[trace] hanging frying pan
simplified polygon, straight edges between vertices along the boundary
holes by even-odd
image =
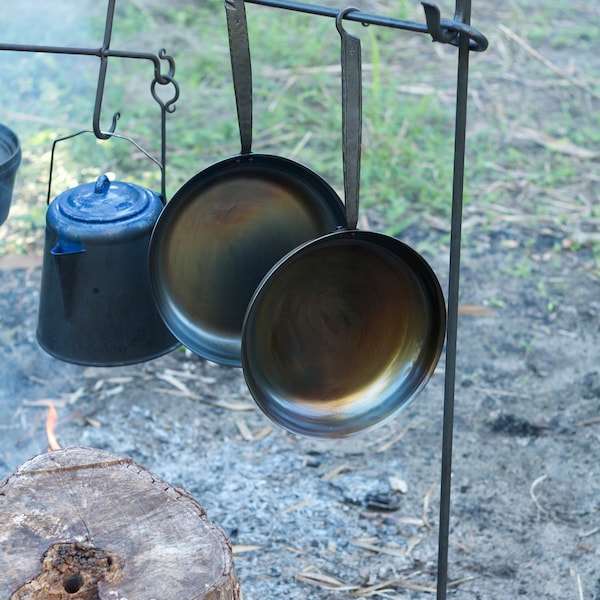
[[[446,313],[443,294],[434,272],[419,254],[397,239],[374,232],[357,230],[361,136],[361,74],[360,41],[343,30],[342,19],[353,7],[339,12],[336,24],[342,40],[342,69],[344,180],[347,212],[347,227],[304,243],[277,263],[259,285],[249,304],[244,323],[242,342],[242,363],[247,384],[259,407],[276,423],[294,433],[315,438],[343,438],[366,431],[391,419],[412,400],[428,381],[439,359],[445,335]]]
[[[252,294],[268,270],[284,255],[302,243],[330,232],[345,223],[344,207],[338,195],[324,179],[304,166],[286,158],[251,152],[252,132],[252,75],[244,0],[226,0],[226,9],[233,79],[241,141],[241,153],[217,163],[200,172],[180,188],[162,212],[153,231],[149,253],[150,277],[156,304],[166,325],[181,343],[198,355],[224,365],[241,366],[241,332],[245,312]]]

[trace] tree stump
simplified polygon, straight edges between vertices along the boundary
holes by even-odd
[[[221,529],[207,519],[206,512],[195,499],[184,490],[175,488],[130,459],[97,449],[74,447],[37,456],[28,461],[0,483],[0,600],[240,600],[241,595],[233,564],[231,544]]]

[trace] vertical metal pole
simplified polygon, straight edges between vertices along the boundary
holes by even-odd
[[[437,600],[445,600],[447,594],[448,572],[448,558],[453,431],[458,313],[463,192],[468,80],[469,54],[469,36],[461,35],[459,40],[457,82],[453,185],[452,204],[447,328],[443,428],[441,471],[440,511],[438,552]],[[456,11],[458,19],[469,25],[471,4],[470,0],[457,0]]]

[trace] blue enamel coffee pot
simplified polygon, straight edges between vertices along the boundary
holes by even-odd
[[[45,239],[37,334],[38,341],[42,348],[54,357],[70,362],[87,365],[108,366],[130,364],[155,358],[177,347],[179,343],[167,329],[154,304],[148,273],[148,249],[151,232],[163,206],[159,194],[135,184],[111,180],[102,174],[95,182],[83,184],[62,193],[51,202],[47,210]]]

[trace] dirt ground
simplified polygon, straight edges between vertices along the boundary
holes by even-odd
[[[59,413],[58,436],[60,445],[88,445],[130,456],[167,480],[188,489],[206,508],[211,519],[223,528],[236,548],[236,566],[246,599],[277,597],[325,599],[357,597],[422,598],[432,594],[436,570],[444,359],[423,393],[399,418],[375,431],[348,441],[311,441],[288,434],[271,424],[253,404],[240,371],[210,364],[181,349],[141,365],[113,368],[87,368],[53,360],[36,345],[35,334],[40,267],[12,268],[6,260],[0,274],[0,305],[2,310],[0,423],[0,473],[7,474],[28,457],[46,450],[45,402],[52,399]],[[471,599],[553,598],[599,598],[600,474],[598,464],[600,373],[598,366],[600,284],[581,254],[565,251],[543,258],[561,235],[560,231],[533,232],[517,229],[471,237],[463,252],[462,301],[458,353],[450,560],[451,597]],[[525,260],[532,272],[527,279],[515,277],[512,271]],[[439,274],[445,270],[445,256],[429,257]],[[376,595],[369,586],[383,586]]]
[[[40,350],[35,338],[41,257],[3,257],[0,272],[0,477],[8,474],[29,457],[47,450],[45,423],[48,401],[58,410],[57,436],[61,446],[86,445],[127,455],[170,482],[191,492],[233,542],[237,571],[245,599],[334,600],[344,598],[433,598],[437,566],[442,413],[444,397],[444,355],[428,386],[401,416],[377,430],[346,441],[313,441],[290,435],[269,422],[252,401],[240,370],[211,364],[182,349],[139,365],[114,368],[83,367],[55,360]],[[598,234],[598,222],[577,223],[572,218],[525,219],[525,203],[536,201],[534,186],[515,175],[514,186],[506,188],[506,207],[487,208],[497,216],[482,227],[481,211],[474,206],[466,209],[461,278],[449,568],[449,597],[464,600],[560,599],[600,600],[600,504],[600,281],[591,248],[579,241]],[[471,127],[477,135],[479,116],[489,110],[488,98],[504,99],[498,89],[511,86],[513,104],[534,97],[540,106],[549,102],[550,91],[488,74],[480,61],[474,66]],[[416,247],[426,239],[426,255],[446,290],[448,265],[447,232],[422,223],[405,232],[402,240]],[[531,129],[509,129],[507,143],[529,144],[533,152],[543,151]],[[508,61],[511,40],[494,28],[497,61]],[[599,163],[582,158],[582,187],[589,184]],[[569,72],[574,57],[562,60],[548,50],[547,56]],[[517,46],[520,58],[532,59],[529,52]],[[585,188],[597,204],[597,174],[595,191]],[[532,73],[544,68],[533,58]]]

